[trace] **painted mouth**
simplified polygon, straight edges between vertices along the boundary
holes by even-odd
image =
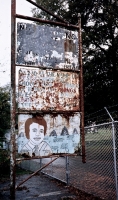
[[[40,140],[42,138],[32,138],[35,140]]]

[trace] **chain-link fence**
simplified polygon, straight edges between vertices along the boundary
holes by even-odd
[[[117,135],[118,129],[118,121],[113,123],[108,123],[86,127],[85,128],[85,133],[86,155],[86,163],[82,163],[82,159],[81,156],[69,156],[61,157],[56,160],[45,168],[42,171],[50,176],[67,183],[72,186],[78,188],[78,189],[101,198],[106,199],[112,200],[117,199],[117,194],[116,190],[117,184],[117,168],[115,168],[114,161],[116,161],[117,153],[116,148],[114,148],[113,141],[114,139],[116,147],[118,144],[118,139]],[[43,166],[47,163],[51,161],[52,158],[47,158],[43,159],[30,161],[27,161],[27,168],[33,171]],[[113,130],[116,136],[113,138]],[[26,160],[25,162],[25,169],[26,167]],[[116,158],[114,153],[114,152],[116,153]]]
[[[80,159],[75,158],[71,159],[70,168],[70,183],[81,190],[99,197],[106,199],[116,199],[116,189],[115,180],[114,159],[113,145],[112,130],[112,125],[113,124],[109,123],[107,124],[103,124],[98,126],[86,127],[85,130],[86,153],[86,163],[82,164]],[[72,168],[75,172],[73,177]],[[75,167],[76,164],[76,169]]]

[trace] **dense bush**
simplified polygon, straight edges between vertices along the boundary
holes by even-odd
[[[8,151],[3,149],[0,149],[0,177],[2,177],[6,175],[9,175],[10,173],[10,156]]]
[[[6,130],[10,128],[10,97],[9,86],[5,86],[7,87],[0,87],[0,137],[3,137],[4,133],[5,135]]]

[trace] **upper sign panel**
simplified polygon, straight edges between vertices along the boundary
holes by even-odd
[[[66,69],[79,70],[78,59],[78,32],[74,31],[70,31],[59,27],[53,27],[45,25],[38,25],[32,24],[18,23],[17,26],[17,64],[20,65],[31,65],[40,66],[45,68],[49,68]]]

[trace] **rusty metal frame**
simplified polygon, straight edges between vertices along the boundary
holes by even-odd
[[[15,61],[16,59],[16,52],[15,54],[16,46],[16,32],[15,34],[16,28],[16,18],[24,19],[37,22],[59,26],[64,27],[70,30],[76,30],[78,31],[79,43],[79,60],[80,70],[72,70],[79,73],[80,83],[80,90],[79,88],[80,94],[80,111],[81,117],[80,124],[82,148],[82,161],[85,162],[85,149],[84,130],[84,104],[83,85],[83,75],[82,56],[82,44],[81,25],[81,17],[79,14],[78,19],[78,26],[70,24],[61,18],[55,15],[41,6],[37,4],[30,0],[25,0],[32,4],[46,12],[56,18],[56,19],[61,22],[54,21],[44,20],[37,18],[16,14],[16,0],[11,0],[11,109],[11,141],[10,160],[10,199],[15,199],[15,167],[16,163],[15,138],[15,128],[16,108],[16,102],[15,104],[16,98],[16,78],[15,80],[16,72],[16,67],[17,65]],[[38,170],[29,177],[31,177],[43,169],[41,168]],[[57,156],[52,162],[58,158],[60,156]],[[50,164],[49,162],[47,165],[43,167],[43,168]],[[65,71],[69,71],[66,68]]]
[[[47,20],[45,20],[38,18],[26,16],[21,15],[17,14],[15,15],[17,19],[18,18],[32,21],[43,23],[53,25],[60,26],[73,30],[77,30],[78,28],[78,26],[64,23],[60,22],[53,21]]]
[[[35,175],[40,171],[45,168],[50,164],[60,157],[61,156],[58,156],[52,160],[39,169],[32,174],[20,183],[14,188],[16,189],[21,185],[28,180],[33,176]]]
[[[77,154],[76,153],[72,154],[65,153],[63,154],[56,154],[48,156],[40,156],[30,157],[24,158],[26,157],[22,158],[18,158],[17,157],[16,162],[20,162],[24,160],[30,160],[34,159],[32,160],[36,159],[47,158],[52,158],[58,156],[62,157],[67,156],[77,156]]]
[[[15,124],[16,106],[15,104],[16,100],[16,92],[15,94],[16,88],[16,83],[15,76],[16,72],[15,65],[15,52],[16,38],[15,34],[16,24],[16,20],[15,16],[16,10],[16,0],[12,0],[11,3],[11,109],[11,136],[10,140],[11,144],[10,155],[10,199],[15,199],[15,161],[16,163],[15,154]]]
[[[82,147],[82,162],[84,163],[86,162],[85,153],[85,142],[84,127],[84,100],[83,85],[83,70],[82,55],[82,38],[81,23],[81,16],[82,15],[78,14],[78,24],[79,28],[78,32],[79,44],[79,63],[80,71],[79,75],[80,85],[80,112],[81,116],[80,125],[81,141]]]

